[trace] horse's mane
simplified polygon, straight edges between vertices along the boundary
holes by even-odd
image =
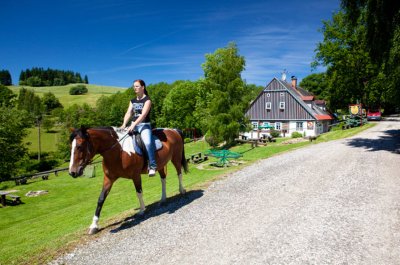
[[[73,130],[70,136],[70,141],[72,142],[74,138],[78,136],[84,139],[88,139],[89,137],[89,133],[86,131],[90,130],[94,130],[105,131],[110,132],[111,136],[116,139],[118,139],[118,136],[113,127],[108,126],[90,127],[81,126],[81,127],[77,129],[73,129]]]

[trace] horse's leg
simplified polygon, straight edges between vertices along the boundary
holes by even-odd
[[[106,198],[110,191],[112,187],[114,180],[110,180],[109,178],[105,176],[104,178],[102,190],[98,199],[97,207],[93,219],[92,223],[89,228],[89,234],[94,234],[98,232],[98,223],[102,207]]]
[[[171,161],[176,169],[178,177],[179,183],[179,188],[180,194],[185,194],[186,192],[186,191],[183,187],[182,174],[182,170],[181,157],[175,158],[177,157],[173,157]]]
[[[138,175],[133,177],[134,187],[135,185],[136,192],[140,205],[140,210],[138,214],[139,215],[143,215],[145,210],[145,205],[143,200],[142,185],[141,181],[141,177],[140,172]]]
[[[166,200],[166,172],[165,168],[163,168],[158,171],[159,172],[162,186],[162,195],[160,200],[160,204],[164,203]]]

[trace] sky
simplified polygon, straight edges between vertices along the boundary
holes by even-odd
[[[124,87],[130,87],[134,79],[144,79],[148,85],[163,82],[171,83],[177,80],[197,80],[205,76],[201,66],[205,61],[205,55],[214,53],[218,48],[224,48],[231,42],[236,43],[240,55],[245,57],[246,65],[241,77],[248,83],[265,86],[274,77],[280,78],[285,68],[289,76],[295,75],[299,81],[311,73],[322,72],[323,68],[311,70],[311,63],[314,59],[317,43],[323,40],[321,29],[323,20],[330,20],[333,13],[340,9],[340,0],[245,0],[201,0],[195,1],[169,0],[73,0],[65,1],[43,0],[39,1],[25,0],[12,1],[0,0],[0,70],[7,70],[11,73],[13,84],[18,84],[20,72],[35,67],[39,67],[78,72],[83,77],[87,74],[90,84]]]

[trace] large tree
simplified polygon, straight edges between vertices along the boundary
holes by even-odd
[[[26,111],[8,107],[0,106],[0,178],[3,179],[8,179],[17,173],[18,173],[18,163],[20,162],[27,152],[27,149],[24,144],[23,140],[27,133],[26,131],[28,124],[27,119],[28,115],[27,115]]]
[[[239,133],[241,129],[245,128],[246,119],[244,114],[248,104],[246,96],[249,92],[246,87],[241,77],[241,73],[245,68],[245,61],[244,57],[239,55],[237,46],[233,43],[229,43],[227,47],[218,49],[212,54],[206,54],[206,61],[202,65],[204,72],[204,79],[199,82],[200,86],[196,108],[195,116],[199,121],[199,125],[204,132],[207,132],[209,139],[212,139],[213,144],[224,141],[229,145]]]
[[[161,116],[159,120],[160,126],[176,128],[182,129],[191,128],[195,128],[196,124],[195,118],[193,114],[196,104],[197,86],[196,82],[186,81],[177,83],[167,95],[165,99],[163,104]]]
[[[366,47],[365,38],[366,33],[364,24],[360,21],[357,27],[351,27],[347,18],[343,12],[335,13],[331,21],[324,21],[324,25],[322,30],[324,35],[324,40],[318,44],[315,65],[321,64],[327,67],[327,74],[329,90],[329,104],[331,109],[346,108],[348,104],[359,101],[363,103],[369,104],[370,100],[369,96],[370,90],[377,87],[368,86],[368,81],[378,74],[379,69],[377,65],[372,62]]]
[[[379,93],[374,93],[374,96],[380,96],[382,99],[382,104],[386,111],[388,111],[396,106],[400,106],[400,64],[398,63],[400,59],[400,1],[396,0],[342,0],[342,5],[350,25],[353,29],[359,27],[361,20],[366,29],[366,33],[364,38],[369,55],[372,61],[378,65],[379,71],[369,82],[371,87],[375,89],[380,89]]]
[[[312,93],[317,97],[315,98],[327,100],[328,98],[328,88],[329,86],[327,80],[326,73],[314,73],[310,75],[309,75],[302,79],[302,80],[299,85],[301,87]]]

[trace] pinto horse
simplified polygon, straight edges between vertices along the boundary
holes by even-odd
[[[136,153],[124,150],[120,141],[126,136],[120,138],[113,127],[108,127],[86,128],[82,127],[78,129],[73,129],[70,137],[71,143],[71,156],[69,168],[69,174],[75,178],[82,175],[85,167],[90,164],[93,158],[96,154],[100,154],[103,158],[102,164],[104,175],[103,186],[98,201],[93,221],[89,229],[89,234],[94,234],[99,230],[98,223],[101,210],[105,200],[111,189],[114,182],[121,177],[133,180],[140,206],[139,214],[142,215],[145,209],[142,194],[141,174],[147,173],[147,161],[141,156]],[[160,150],[156,151],[157,170],[160,174],[162,186],[162,191],[161,202],[166,201],[166,165],[171,160],[176,169],[179,180],[179,190],[181,194],[185,193],[182,183],[182,167],[187,173],[188,167],[184,152],[184,145],[183,136],[180,131],[173,129],[156,129],[152,131],[160,140],[163,146]]]

